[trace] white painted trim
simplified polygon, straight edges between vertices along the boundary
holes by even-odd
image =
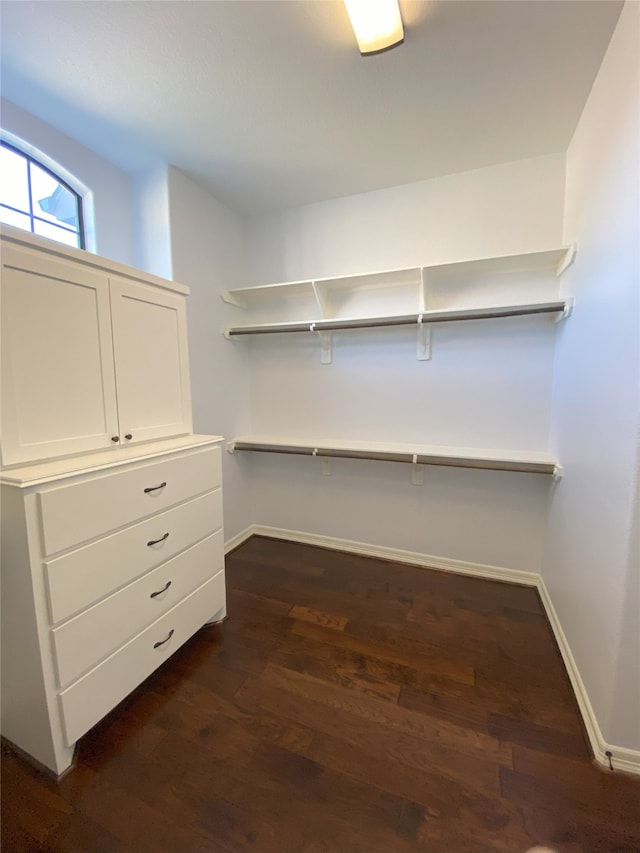
[[[255,525],[250,525],[242,531],[224,542],[224,551],[225,555],[242,544],[255,533]]]
[[[609,769],[609,760],[606,753],[610,752],[614,769],[640,775],[640,750],[634,750],[609,744],[605,741],[576,662],[543,578],[539,576],[537,587],[546,613],[555,637],[575,694],[594,756],[597,763]]]
[[[640,775],[640,750],[634,750],[609,744],[604,740],[595,714],[570,647],[543,579],[539,573],[527,572],[442,557],[326,536],[255,524],[248,527],[225,544],[225,554],[237,547],[253,535],[275,538],[404,563],[488,579],[503,581],[534,587],[538,590],[540,598],[556,640],[579,706],[593,754],[597,763],[608,769],[610,761],[605,753],[610,752],[613,765],[616,770]]]
[[[188,287],[177,282],[168,280],[147,272],[78,248],[59,243],[47,238],[4,224],[0,224],[0,237],[8,242],[15,243],[31,251],[43,251],[50,255],[59,256],[76,264],[80,264],[97,269],[112,276],[115,274],[124,278],[151,285],[185,295],[189,295],[190,291]]]
[[[430,555],[383,546],[369,544],[317,534],[313,534],[253,524],[253,534],[276,538],[379,558],[392,561],[410,564],[496,580],[506,581],[531,586],[537,586],[538,578],[537,574]]]

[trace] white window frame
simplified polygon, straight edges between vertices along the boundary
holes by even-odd
[[[42,151],[23,139],[7,131],[0,129],[0,142],[7,146],[45,170],[51,174],[53,178],[69,189],[78,198],[80,223],[80,247],[90,252],[96,253],[94,199],[92,191],[72,174],[66,168]],[[18,211],[27,215],[31,215],[30,211]]]

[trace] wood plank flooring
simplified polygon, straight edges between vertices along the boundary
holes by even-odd
[[[632,853],[640,850],[640,781],[593,765],[569,682],[535,590],[253,536],[227,559],[229,618],[223,626],[202,630],[80,742],[76,768],[60,782],[51,781],[5,747],[2,764],[2,850],[8,853],[321,853],[490,853],[516,853],[543,843],[562,853]]]

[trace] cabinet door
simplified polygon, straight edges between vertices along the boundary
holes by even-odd
[[[2,463],[8,465],[100,449],[112,445],[111,437],[117,434],[117,420],[114,367],[112,354],[108,279],[80,264],[5,245],[2,254],[1,311],[2,361],[1,368],[2,390]]]
[[[122,279],[111,278],[111,305],[120,434],[121,444],[191,433],[191,404],[185,298],[179,294],[149,287]]]

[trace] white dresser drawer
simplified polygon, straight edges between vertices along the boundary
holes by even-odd
[[[217,487],[221,484],[220,449],[216,447],[188,453],[183,455],[136,466],[117,473],[92,477],[77,483],[39,492],[39,501],[45,553],[52,554],[92,539],[146,517]]]
[[[224,607],[225,586],[224,572],[220,572],[158,620],[74,684],[59,694],[64,733],[67,743],[71,745],[106,714],[173,653],[207,621]]]
[[[92,607],[52,631],[53,642],[59,686],[64,687],[94,666],[178,603],[208,579],[222,571],[224,567],[224,552],[221,530]]]
[[[97,541],[44,563],[51,619],[52,624],[56,624],[122,587],[219,529],[222,525],[222,490],[217,489]]]

